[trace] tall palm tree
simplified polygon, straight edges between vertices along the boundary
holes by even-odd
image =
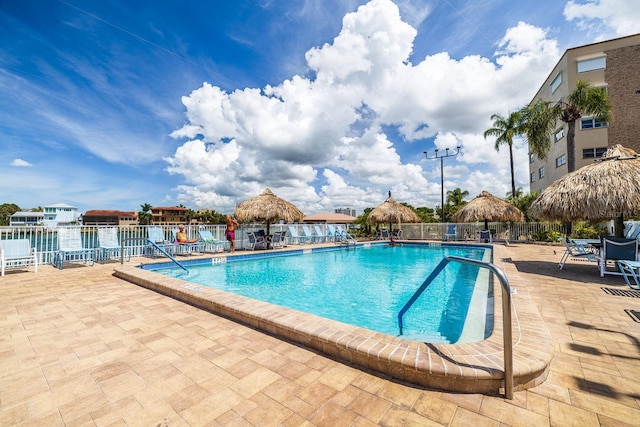
[[[468,196],[469,192],[465,189],[464,191],[459,188],[455,189],[447,192],[446,203],[446,211],[447,216],[453,215],[459,209],[465,204],[464,198]],[[444,217],[443,220],[444,223]]]
[[[152,205],[147,203],[141,205],[141,211],[139,211],[138,216],[139,224],[142,225],[147,225],[151,224],[152,217],[151,208],[152,210]]]
[[[506,118],[499,114],[494,114],[490,117],[493,121],[493,127],[484,131],[484,136],[485,140],[489,136],[496,136],[495,145],[496,151],[499,151],[501,145],[507,145],[509,148],[511,177],[512,190],[511,194],[516,194],[516,190],[514,170],[513,145],[513,138],[516,136],[524,133],[524,129],[522,123],[522,116],[520,111],[510,112]]]
[[[526,136],[530,146],[531,152],[541,159],[545,160],[550,147],[551,134],[556,129],[556,124],[559,120],[568,124],[567,139],[567,164],[569,172],[573,172],[575,168],[575,133],[576,121],[585,115],[592,116],[599,121],[607,121],[611,119],[612,109],[606,88],[593,86],[588,81],[578,80],[574,91],[569,94],[567,98],[556,102],[551,101],[539,100],[521,110],[526,131]]]

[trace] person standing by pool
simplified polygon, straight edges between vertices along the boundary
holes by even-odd
[[[230,252],[234,252],[235,248],[235,243],[234,245],[235,237],[235,228],[240,225],[236,220],[229,215],[226,215],[226,231],[225,235],[227,240],[230,242]]]

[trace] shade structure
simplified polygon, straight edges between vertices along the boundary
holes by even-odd
[[[288,222],[301,222],[305,215],[293,204],[277,196],[267,187],[262,194],[247,200],[237,205],[234,211],[234,215],[236,219],[242,222],[253,221],[265,221],[267,225],[267,234],[269,234],[269,224],[281,220]]]
[[[485,229],[488,229],[488,222],[492,222],[496,221],[503,222],[520,222],[524,220],[524,214],[515,206],[497,197],[486,191],[482,191],[479,195],[472,200],[457,211],[451,218],[453,222],[469,222],[484,221]]]
[[[615,219],[615,235],[622,238],[624,223],[624,218],[635,217],[640,213],[640,157],[634,150],[622,146],[618,144],[610,148],[595,162],[566,175],[547,187],[529,208],[528,213],[538,219],[569,221],[579,220],[596,221]]]
[[[410,208],[395,201],[391,196],[391,192],[389,192],[388,198],[382,203],[372,210],[368,215],[367,222],[372,223],[414,223],[421,222],[419,218]]]

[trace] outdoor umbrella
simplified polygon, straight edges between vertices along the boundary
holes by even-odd
[[[372,210],[368,215],[367,222],[372,223],[389,223],[391,229],[391,223],[397,222],[398,223],[415,223],[420,222],[419,218],[411,209],[404,205],[395,201],[391,196],[390,190],[389,192],[388,198],[382,203]]]
[[[451,218],[453,222],[467,222],[484,221],[484,230],[488,229],[488,222],[492,222],[496,221],[503,222],[509,221],[514,222],[520,222],[524,220],[524,214],[515,206],[493,195],[486,191],[482,191],[479,195],[472,200],[457,211]]]
[[[267,187],[263,193],[255,197],[242,202],[236,206],[234,213],[235,218],[241,222],[252,221],[266,221],[267,229],[266,233],[269,234],[269,226],[271,222],[275,222],[279,220],[283,220],[287,222],[300,222],[304,217],[304,213],[291,203],[283,199],[278,197]]]
[[[540,219],[570,221],[579,220],[596,221],[614,219],[615,229],[615,236],[623,237],[624,217],[634,217],[640,213],[640,159],[638,154],[634,151],[618,144],[610,148],[595,162],[566,175],[553,183],[534,201],[528,211],[531,215]]]

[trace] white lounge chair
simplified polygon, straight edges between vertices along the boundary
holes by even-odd
[[[298,243],[296,244],[310,243],[310,239],[306,236],[298,234],[298,231],[296,226],[288,226],[289,233],[290,235],[289,239],[290,243]]]
[[[598,262],[598,258],[594,252],[590,251],[584,246],[580,244],[572,242],[569,242],[564,238],[560,236],[558,240],[562,242],[565,248],[565,252],[564,252],[558,265],[560,269],[563,269],[565,263],[569,259],[584,261]]]
[[[35,249],[30,246],[30,241],[27,239],[13,239],[9,240],[0,240],[0,264],[1,276],[4,276],[7,268],[24,268],[30,265],[34,265],[35,273],[38,269],[38,255]]]
[[[118,227],[104,227],[102,228],[98,228],[98,239],[97,260],[104,264],[106,260],[119,258],[120,256],[121,247],[118,236]],[[127,259],[127,262],[130,258],[127,247],[124,250],[123,257]]]
[[[165,237],[163,228],[159,226],[147,226],[147,235],[150,242],[145,248],[145,253],[151,257],[156,258],[158,254],[159,250],[163,251],[170,255],[175,255],[177,251],[176,245],[166,240]]]
[[[313,225],[313,229],[315,233],[315,237],[317,241],[323,243],[327,241],[328,239],[328,235],[323,231],[321,226],[319,225]]]
[[[96,256],[96,250],[93,248],[85,247],[82,242],[81,227],[60,227],[57,231],[58,250],[55,256],[54,263],[59,269],[63,269],[66,262],[81,262],[93,266]]]
[[[203,250],[206,252],[222,252],[230,247],[229,241],[224,240],[218,240],[215,238],[210,230],[199,230],[198,233],[199,233],[200,241],[203,245]]]

